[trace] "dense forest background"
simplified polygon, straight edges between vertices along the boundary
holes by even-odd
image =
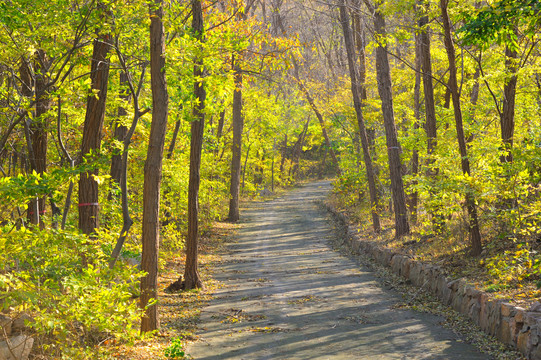
[[[198,272],[198,238],[218,220],[239,221],[239,200],[270,195],[305,178],[335,176],[335,195],[358,218],[372,221],[365,231],[379,233],[392,229],[398,241],[444,239],[447,254],[479,260],[493,277],[495,287],[518,286],[522,281],[539,282],[541,147],[540,3],[535,0],[463,1],[402,0],[398,1],[342,0],[331,2],[280,0],[236,0],[226,1],[0,0],[0,306],[6,314],[32,313],[32,329],[45,337],[38,346],[45,355],[69,358],[89,355],[104,332],[124,342],[158,327],[157,277],[166,255],[187,252],[180,285],[187,290],[204,286]]]

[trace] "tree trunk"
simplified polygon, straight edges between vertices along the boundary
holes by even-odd
[[[420,127],[421,119],[421,101],[420,96],[421,74],[421,70],[422,66],[421,61],[421,55],[420,36],[416,34],[415,37],[415,74],[414,97],[414,114],[415,122],[413,128],[416,136]],[[418,191],[413,191],[410,196],[409,203],[409,209],[411,222],[415,224],[417,221],[418,195]],[[419,167],[419,154],[416,143],[412,153],[411,166],[411,173],[414,178],[418,175]],[[415,186],[417,184],[417,180],[413,180],[411,185]]]
[[[223,132],[224,125],[225,121],[225,110],[222,110],[220,114],[218,122],[217,130],[216,135],[216,143],[215,154],[217,155],[219,152],[219,147]]]
[[[232,114],[233,132],[232,154],[231,167],[230,194],[228,221],[236,222],[240,219],[239,204],[240,181],[241,173],[242,136],[244,121],[242,114],[242,74],[238,64],[236,62],[234,57],[233,59],[233,68],[235,73],[234,77],[235,81],[235,87],[233,101],[233,116]]]
[[[506,46],[505,54],[506,58],[505,62],[506,72],[511,75],[505,80],[503,96],[503,106],[500,120],[501,130],[501,136],[504,148],[505,154],[501,156],[500,161],[503,163],[511,163],[513,160],[512,152],[514,132],[515,99],[518,76],[516,75],[517,67],[518,55],[516,50],[512,50],[509,46]]]
[[[346,9],[345,0],[340,0],[339,4],[341,21],[343,30],[347,55],[351,84],[351,88],[357,119],[367,176],[370,195],[370,202],[374,232],[379,232],[381,228],[378,211],[379,207],[379,202],[375,180],[375,176],[372,161],[370,154],[369,145],[363,115],[362,104],[360,96],[364,87],[364,83],[358,80],[358,75],[355,66],[355,51],[348,16]]]
[[[245,184],[245,180],[247,171],[246,170],[247,164],[249,157],[250,150],[252,143],[249,143],[246,152],[246,154],[243,167],[241,172],[242,178],[241,189],[241,193],[244,193]]]
[[[329,138],[326,127],[325,122],[322,115],[318,109],[313,99],[306,88],[299,82],[301,88],[305,94],[306,97],[319,122],[326,146],[331,155],[332,160],[336,167],[337,175],[340,175],[341,173],[339,162],[336,155]]]
[[[470,166],[463,127],[462,113],[461,108],[459,94],[458,90],[455,51],[451,35],[451,27],[447,9],[448,0],[440,0],[440,5],[442,17],[442,21],[444,30],[444,38],[449,64],[449,86],[453,103],[454,113],[459,147],[461,158],[461,164],[462,170],[465,175],[470,176]],[[474,197],[470,188],[466,188],[466,204],[469,216],[469,229],[471,244],[471,249],[472,255],[476,256],[480,254],[482,250],[481,239],[476,206]]]
[[[150,55],[152,102],[152,120],[147,155],[144,170],[143,208],[142,231],[142,251],[141,270],[148,274],[141,279],[141,286],[140,307],[146,312],[141,322],[141,332],[155,331],[159,326],[159,322],[157,305],[148,306],[151,299],[157,299],[158,256],[159,252],[159,220],[160,190],[162,175],[162,164],[168,115],[168,94],[165,73],[165,39],[163,21],[163,0],[156,0],[149,5],[150,20]]]
[[[425,0],[420,0],[419,3],[421,10],[421,16],[419,20],[420,35],[419,33],[421,64],[424,95],[425,113],[425,124],[424,126],[427,137],[427,152],[428,158],[426,163],[427,169],[427,174],[433,184],[440,170],[433,167],[434,160],[433,156],[437,143],[437,128],[432,71],[431,61],[430,40],[427,11],[424,7],[428,7],[429,3]],[[434,207],[430,210],[432,217],[432,224],[435,232],[440,234],[444,226],[444,219],[439,209]],[[431,186],[429,190],[430,196],[434,201],[438,196]]]
[[[295,60],[293,60],[294,70],[294,75],[297,81],[300,90],[304,93],[307,100],[310,106],[314,112],[320,124],[321,129],[327,148],[330,153],[334,163],[336,167],[337,175],[341,174],[340,166],[336,155],[332,146],[326,129],[325,122],[322,115],[318,109],[315,103],[308,90],[301,81],[298,69],[298,65]]]
[[[28,159],[30,164],[29,172],[35,171],[42,174],[45,168],[40,165],[46,165],[41,163],[38,154],[43,145],[45,145],[45,154],[46,156],[47,134],[43,132],[44,127],[39,118],[36,121],[37,115],[35,112],[33,115],[34,120],[25,118],[24,127],[25,125],[25,136],[27,147]],[[21,87],[22,95],[28,98],[34,98],[37,94],[37,75],[33,74],[29,62],[22,57],[19,71],[21,82]],[[44,205],[44,201],[36,198],[28,202],[27,213],[27,220],[29,224],[40,225],[40,214]],[[36,113],[38,108],[36,105]],[[38,142],[34,145],[34,141]]]
[[[122,149],[115,149],[111,159],[111,166],[110,173],[111,179],[115,186],[120,186],[122,174]],[[122,106],[119,106],[117,111],[118,119],[114,125],[114,139],[122,143],[128,131],[128,127],[122,124],[122,118],[127,115],[126,109]],[[121,72],[119,77],[120,79],[120,87],[121,91],[120,96],[121,100],[127,102],[130,98],[129,90],[126,88],[128,79],[126,73]],[[108,199],[112,199],[112,193],[111,192]]]
[[[120,184],[123,224],[121,231],[114,249],[113,249],[109,263],[109,268],[113,268],[121,252],[123,246],[133,222],[129,212],[127,178],[129,147],[131,143],[131,139],[136,129],[137,124],[141,116],[150,109],[146,109],[144,112],[140,112],[139,103],[139,91],[136,91],[133,83],[129,75],[129,71],[118,47],[117,42],[117,51],[123,70],[124,77],[122,77],[124,84],[128,86],[125,93],[125,99],[129,99],[128,93],[133,97],[133,103],[134,113],[131,125],[129,129],[126,126],[126,131],[122,136],[123,146],[121,156],[119,186]],[[143,66],[140,81],[137,88],[140,89],[144,80],[145,66]]]
[[[45,115],[51,109],[51,100],[46,90],[48,80],[45,75],[48,71],[49,63],[49,59],[43,50],[38,50],[36,54],[37,58],[35,62],[35,67],[36,71],[35,78],[35,92],[37,97],[36,102],[36,120],[32,121],[31,128],[33,153],[36,169],[37,174],[44,174],[47,169],[47,153],[48,145],[47,130],[50,118]],[[40,218],[45,212],[45,197],[39,198],[39,212]],[[40,221],[40,226],[43,227],[43,221]]]
[[[428,25],[428,16],[425,10],[421,10],[424,12],[419,20],[420,34],[420,50],[422,69],[422,75],[424,95],[426,120],[425,121],[425,129],[427,136],[427,152],[429,157],[432,155],[437,144],[437,135],[436,116],[432,75],[429,28]],[[432,175],[436,175],[438,171],[429,169]],[[421,0],[419,5],[423,6],[426,5],[425,0]],[[429,160],[429,167],[432,162],[434,160]]]
[[[166,157],[167,159],[171,159],[173,155],[176,144],[177,139],[181,124],[181,120],[180,119],[175,122],[175,126],[173,131],[173,135],[168,149]]]
[[[395,124],[392,91],[391,75],[386,46],[380,43],[376,49],[376,62],[378,89],[382,103],[382,109],[388,153],[393,205],[395,214],[395,233],[396,237],[400,237],[409,233],[410,231],[408,220],[402,174],[402,166],[400,158],[401,152],[400,145],[398,141],[397,132]],[[374,14],[374,24],[376,36],[385,39],[386,35],[385,20],[382,13],[376,8]]]
[[[190,168],[188,198],[188,235],[186,243],[186,261],[184,277],[185,277],[185,290],[204,287],[203,286],[198,270],[198,213],[199,203],[198,196],[200,181],[200,170],[202,147],[204,131],[204,114],[206,93],[203,80],[203,63],[202,58],[195,58],[194,73],[194,78],[198,80],[194,83],[195,104],[193,110],[193,115],[194,119],[191,124]],[[203,42],[203,21],[202,6],[200,0],[194,0],[192,3],[192,28],[199,42]]]
[[[300,159],[305,138],[308,131],[309,124],[311,120],[311,119],[309,116],[298,139],[294,147],[293,154],[293,161],[292,176],[295,177],[298,171],[299,167]]]
[[[110,34],[101,34],[94,40],[93,47],[93,53],[91,63],[91,93],[88,95],[81,151],[81,157],[86,159],[87,161],[92,162],[92,156],[87,156],[91,153],[93,154],[99,152],[101,145],[102,131],[105,113],[109,72],[109,62],[107,58],[110,47]],[[81,174],[79,180],[79,229],[85,234],[90,235],[94,233],[95,229],[99,227],[99,209],[98,184],[92,175],[97,175],[98,170],[92,170]],[[105,6],[101,3],[97,6],[105,12]]]
[[[284,140],[281,149],[281,153],[280,170],[279,168],[280,173],[280,177],[283,179],[284,175],[284,170],[285,160],[287,156],[287,149],[288,137],[287,132],[284,136]]]

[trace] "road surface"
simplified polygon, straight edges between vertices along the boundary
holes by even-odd
[[[489,359],[474,347],[462,341],[450,330],[438,325],[443,319],[437,316],[401,309],[393,309],[393,305],[402,300],[400,295],[385,288],[370,270],[333,250],[330,244],[333,236],[338,236],[326,218],[326,214],[317,206],[316,201],[324,199],[331,187],[330,182],[321,181],[298,188],[275,200],[253,204],[243,213],[242,227],[235,242],[228,246],[229,252],[216,270],[216,277],[223,285],[216,293],[209,306],[202,310],[200,340],[189,347],[186,352],[198,360],[241,359],[311,359],[437,359]]]

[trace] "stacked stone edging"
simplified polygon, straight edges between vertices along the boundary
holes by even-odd
[[[541,303],[536,302],[528,310],[492,298],[485,292],[478,290],[463,279],[450,279],[445,276],[443,271],[440,267],[415,260],[406,255],[395,253],[388,249],[379,247],[376,242],[361,239],[355,231],[349,227],[347,217],[326,203],[327,210],[333,214],[346,228],[347,235],[345,243],[355,254],[366,253],[378,263],[391,268],[393,272],[411,281],[413,285],[424,288],[437,297],[446,305],[467,316],[485,332],[495,337],[506,345],[514,346],[529,359],[541,360]]]

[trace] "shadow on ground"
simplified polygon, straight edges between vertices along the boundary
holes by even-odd
[[[329,243],[336,234],[315,201],[323,200],[330,189],[328,180],[306,185],[270,202],[253,204],[244,214],[242,227],[237,241],[229,245],[229,252],[217,269],[217,279],[223,283],[209,307],[202,309],[200,339],[186,351],[198,360],[238,359],[488,359],[472,346],[463,342],[452,331],[439,326],[442,319],[436,316],[404,310],[393,309],[393,305],[401,300],[399,295],[384,288],[370,271],[333,250]]]

